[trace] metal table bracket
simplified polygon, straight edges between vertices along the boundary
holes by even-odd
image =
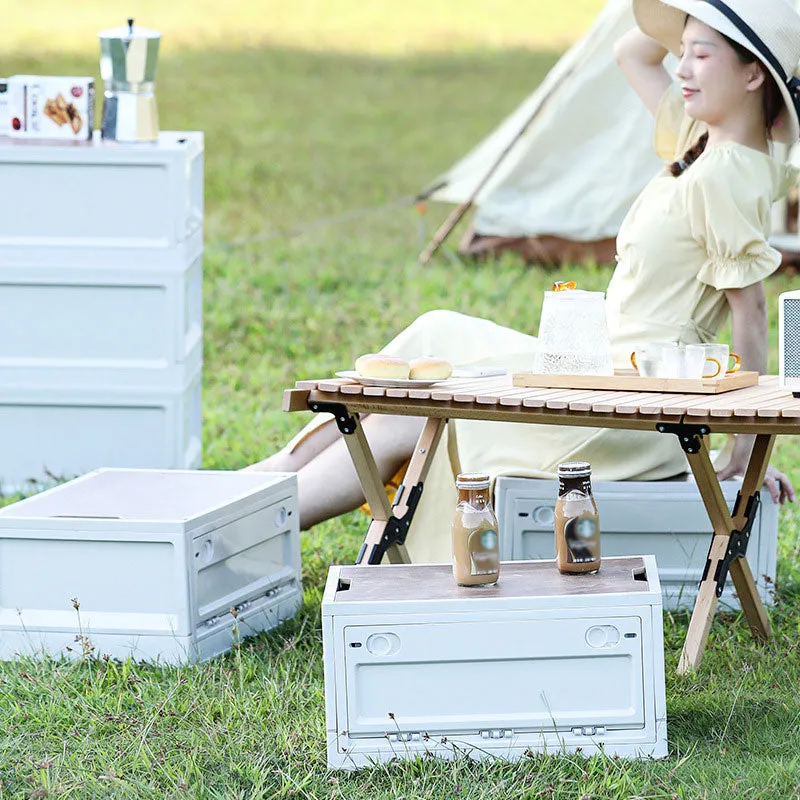
[[[366,563],[371,565],[380,564],[388,548],[393,545],[404,545],[415,510],[422,494],[423,485],[421,482],[412,486],[409,491],[405,513],[401,516],[392,515],[386,521],[382,536],[379,542],[373,546]],[[393,504],[393,509],[398,505],[405,491],[405,487],[402,483],[398,488]],[[363,544],[356,563],[360,563],[367,545]]]
[[[715,593],[717,597],[721,597],[731,564],[737,559],[745,557],[754,521],[760,502],[760,494],[756,492],[748,498],[745,514],[745,522],[742,526],[741,530],[735,529],[731,531],[727,548],[724,557],[718,560],[713,579],[716,585]],[[701,580],[705,580],[711,567],[710,550]],[[733,515],[735,516],[741,501],[741,493],[739,493],[735,502]]]
[[[320,413],[329,413],[333,414],[337,426],[341,433],[346,435],[355,433],[358,417],[358,413],[351,415],[345,405],[340,403],[316,401],[312,401],[309,405],[309,410]]]
[[[663,433],[672,433],[678,436],[680,445],[686,454],[694,454],[699,452],[701,447],[701,442],[700,437],[710,434],[710,428],[706,425],[697,425],[687,424],[683,422],[679,423],[662,423],[656,424],[656,431]]]

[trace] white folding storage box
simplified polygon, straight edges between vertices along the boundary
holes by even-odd
[[[600,514],[602,557],[641,553],[655,554],[657,562],[665,609],[693,609],[711,541],[711,524],[694,480],[688,480],[593,482],[593,491]],[[554,510],[558,487],[557,481],[500,477],[495,484],[495,504],[498,517],[501,558],[515,560],[554,558]],[[762,601],[768,605],[774,602],[772,590],[776,571],[778,511],[767,490],[761,489],[761,502],[752,527],[747,555]],[[741,606],[729,579],[719,602],[732,610]],[[722,490],[729,507],[733,507],[741,481],[722,481]]]
[[[597,575],[561,576],[552,561],[503,562],[499,582],[493,587],[457,587],[449,565],[337,566],[330,568],[322,605],[328,765],[351,770],[374,762],[421,755],[518,758],[529,752],[605,754],[629,757],[662,757],[667,754],[661,589],[653,556],[606,559]]]
[[[204,135],[199,132],[165,132],[146,146],[106,141],[99,136],[81,145],[64,146],[47,142],[0,140],[0,358],[0,490],[11,493],[53,475],[70,477],[101,466],[183,469],[201,466],[202,292]]]
[[[63,251],[111,247],[118,250],[170,247],[188,238],[202,226],[204,211],[203,189],[204,137],[202,132],[161,131],[157,143],[142,145],[107,141],[96,130],[93,142],[65,147],[41,142],[0,140],[0,172],[3,177],[3,191],[0,197],[0,248],[25,248],[33,246]]]
[[[157,387],[174,378],[175,367],[201,360],[202,320],[202,231],[195,232],[191,239],[170,249],[150,251],[132,250],[51,251],[34,247],[14,254],[0,253],[0,387],[128,385]]]
[[[88,643],[96,655],[176,663],[206,659],[228,650],[238,638],[269,629],[295,614],[302,602],[296,478],[293,474],[243,472],[128,470],[102,469],[0,510],[0,658],[8,659],[18,655],[79,655]]]
[[[47,475],[66,480],[103,466],[126,468],[194,469],[200,466],[202,457],[201,386],[201,368],[198,362],[193,374],[186,374],[186,385],[182,385],[183,371],[177,371],[174,384],[157,387],[45,387],[3,389],[0,393],[0,483],[6,491],[24,490],[29,482],[43,480]]]

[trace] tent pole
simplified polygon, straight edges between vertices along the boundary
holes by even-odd
[[[418,257],[419,264],[426,265],[458,223],[472,206],[477,196],[533,122],[556,91],[571,74],[589,58],[587,53],[579,64],[575,64],[565,72],[560,81],[554,85],[550,89],[540,100],[519,130],[508,144],[500,153],[487,172],[470,195],[468,199],[455,208],[436,232],[430,242]]]

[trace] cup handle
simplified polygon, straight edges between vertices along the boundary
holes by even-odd
[[[732,374],[736,372],[740,369],[741,365],[741,359],[738,355],[734,353],[730,353],[730,358],[734,359],[734,365],[729,369],[727,369],[725,374]]]
[[[720,373],[722,371],[722,367],[720,363],[716,358],[710,357],[706,357],[705,362],[713,362],[716,366],[716,371],[711,375],[704,375],[701,377],[711,379],[716,378]]]
[[[638,366],[637,364],[635,352],[631,352],[630,357],[630,361],[632,365],[637,371],[638,373]]]

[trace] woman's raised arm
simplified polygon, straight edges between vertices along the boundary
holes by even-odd
[[[662,45],[643,33],[637,28],[633,28],[625,34],[615,43],[614,52],[617,61],[631,86],[641,98],[650,112],[655,116],[662,96],[671,83],[671,79],[662,62],[668,52]]]

